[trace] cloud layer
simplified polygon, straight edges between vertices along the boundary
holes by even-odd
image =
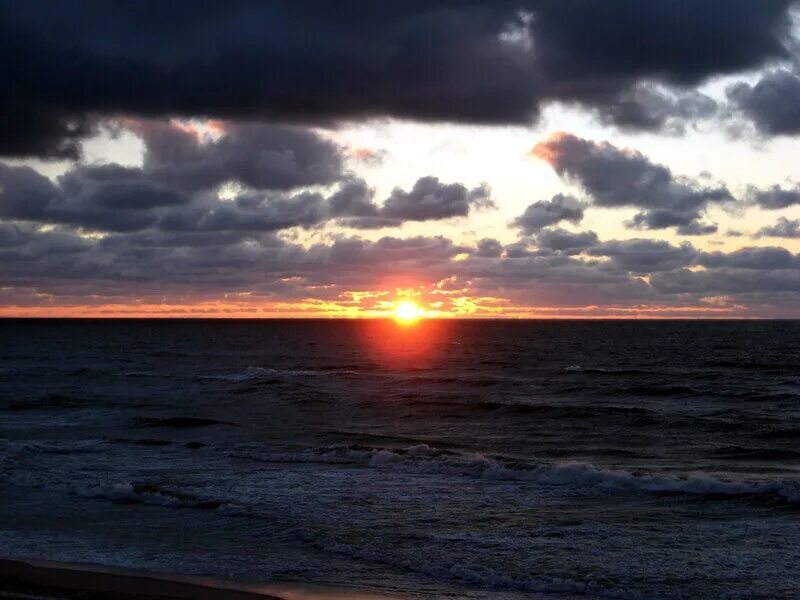
[[[480,220],[488,210],[503,208],[488,184],[469,172],[470,186],[424,167],[401,187],[383,177],[376,190],[370,177],[392,150],[346,147],[337,127],[383,117],[476,125],[533,125],[551,104],[578,108],[607,133],[681,134],[700,124],[716,124],[766,137],[800,134],[800,75],[793,0],[625,0],[433,0],[390,3],[307,0],[162,1],[156,6],[95,0],[0,2],[0,157],[0,229],[0,315],[19,307],[188,305],[214,301],[247,310],[373,311],[397,294],[413,295],[442,313],[489,315],[647,315],[800,316],[800,256],[789,249],[800,236],[799,185],[739,186],[681,174],[625,144],[561,131],[537,142],[530,154],[548,164],[565,186],[559,193],[518,190],[528,208],[501,213],[506,231]],[[139,163],[89,162],[81,155],[85,140],[98,132],[135,134],[144,149]],[[719,210],[769,216],[746,232],[754,246],[731,250],[733,235],[718,239]],[[597,220],[621,215],[627,209],[626,231],[611,235]],[[464,223],[462,236],[434,235]],[[30,158],[63,160],[46,167]]]
[[[356,0],[343,4],[321,1],[228,2],[163,0],[156,9],[136,3],[110,4],[93,0],[41,0],[35,3],[3,2],[0,12],[0,155],[76,158],[80,148],[78,140],[92,130],[96,116],[207,117],[329,123],[338,120],[388,116],[428,121],[521,124],[534,120],[544,102],[562,101],[590,107],[621,127],[657,129],[674,118],[693,118],[713,110],[711,102],[688,88],[712,76],[739,72],[789,57],[790,0],[727,0],[722,11],[717,0],[621,0],[610,3],[591,0],[487,0],[384,3]],[[768,132],[797,130],[784,91],[793,92],[796,81],[775,74],[753,88],[738,90],[733,99]]]

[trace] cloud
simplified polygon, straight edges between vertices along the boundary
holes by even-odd
[[[562,194],[557,194],[548,201],[538,201],[528,206],[521,216],[512,221],[511,225],[521,229],[524,234],[529,235],[549,226],[554,225],[562,221],[577,223],[582,220],[586,204],[571,196]]]
[[[475,255],[484,258],[497,258],[501,256],[504,249],[498,240],[488,238],[484,238],[477,243]]]
[[[792,135],[800,133],[800,74],[796,71],[782,69],[770,71],[763,76],[754,84],[740,82],[729,87],[727,95],[733,106],[750,119],[758,131],[767,135]]]
[[[423,221],[447,219],[457,217],[466,217],[474,209],[495,208],[488,185],[484,184],[469,190],[461,183],[444,184],[437,177],[427,176],[418,179],[410,191],[406,191],[401,188],[395,188],[381,206],[366,207],[352,219],[345,219],[340,222],[344,225],[361,229],[374,229],[399,226],[408,221]]]
[[[558,228],[546,229],[539,232],[535,239],[539,248],[558,251],[568,254],[578,253],[582,252],[598,243],[598,236],[592,231],[581,232],[575,233]]]
[[[697,250],[691,245],[686,243],[676,246],[661,240],[634,239],[621,241],[613,240],[599,244],[587,250],[590,255],[607,257],[619,268],[638,275],[674,270],[692,265],[698,256]]]
[[[795,205],[800,205],[800,185],[788,189],[775,185],[765,190],[761,190],[752,186],[748,187],[747,196],[748,201],[759,206],[764,209],[773,210],[785,208]]]
[[[757,247],[755,248],[745,248],[729,253],[718,252],[708,253],[701,253],[698,258],[697,263],[705,267],[717,268],[724,267],[765,270],[780,269],[800,269],[800,258],[784,248],[778,247]]]
[[[90,132],[95,118],[111,115],[207,117],[330,124],[336,121],[386,116],[427,121],[522,124],[535,119],[543,102],[562,101],[592,107],[624,126],[652,129],[669,120],[668,115],[704,113],[706,102],[690,92],[684,101],[637,93],[642,82],[676,87],[679,94],[709,77],[748,70],[787,56],[790,0],[728,0],[722,8],[717,0],[696,0],[690,3],[626,0],[609,4],[588,0],[495,0],[408,2],[391,4],[354,0],[345,6],[320,0],[230,3],[162,1],[156,14],[136,3],[119,6],[84,0],[68,3],[46,0],[35,3],[6,3],[0,16],[0,79],[4,92],[0,101],[0,155],[75,158],[79,140]]]
[[[223,231],[228,230],[273,231],[297,226],[309,227],[339,216],[364,214],[364,205],[351,197],[364,185],[358,182],[348,182],[327,197],[320,193],[304,192],[292,195],[284,192],[245,192],[230,200],[223,200],[214,193],[192,195],[148,179],[147,173],[113,166],[109,169],[78,166],[62,175],[56,183],[26,166],[10,166],[0,163],[0,217],[49,224],[71,225],[95,231],[108,232],[139,231],[152,228],[167,231]]]
[[[183,190],[213,189],[226,182],[235,181],[256,190],[285,190],[306,186],[331,184],[344,178],[344,150],[311,130],[299,127],[249,122],[211,122],[220,137],[211,139],[191,127],[163,121],[126,119],[123,124],[140,136],[145,146],[143,171],[148,178]]]
[[[387,217],[396,219],[417,221],[439,219],[461,216],[467,216],[471,207],[484,208],[493,208],[494,204],[490,197],[490,189],[484,184],[469,191],[462,184],[443,184],[435,177],[428,176],[418,179],[411,191],[406,192],[399,188],[395,188],[383,205],[382,214]]]
[[[84,237],[68,226],[46,228],[27,222],[0,222],[0,295],[6,305],[54,307],[73,304],[150,302],[155,304],[190,303],[244,297],[251,305],[336,303],[351,306],[353,293],[392,294],[395,287],[418,290],[424,302],[441,302],[444,309],[456,310],[463,299],[491,298],[514,314],[515,310],[573,311],[577,314],[608,314],[623,313],[704,314],[711,308],[724,314],[778,315],[797,314],[797,295],[800,290],[800,256],[781,248],[753,248],[732,252],[701,252],[689,244],[676,245],[654,240],[599,240],[590,232],[574,233],[547,229],[527,242],[533,246],[522,253],[488,238],[473,245],[458,244],[442,236],[383,237],[374,241],[346,236],[304,247],[264,231],[145,231],[109,233],[100,237]],[[710,299],[720,296],[729,298],[723,302]]]
[[[653,163],[638,151],[619,148],[607,142],[593,142],[568,133],[556,133],[534,147],[531,154],[548,162],[559,175],[580,185],[589,195],[595,207],[634,207],[643,209],[634,216],[629,225],[636,228],[657,229],[676,227],[681,234],[692,235],[715,232],[717,227],[700,221],[709,204],[730,202],[734,199],[725,186],[709,188],[692,179],[676,177],[666,166]]]
[[[684,134],[686,126],[701,120],[710,118],[718,112],[717,102],[708,96],[694,90],[675,90],[643,83],[621,92],[597,109],[601,121],[615,125],[623,129],[651,131],[666,130],[674,134]]]
[[[445,183],[432,176],[420,177],[409,192],[397,187],[380,207],[374,202],[374,190],[345,170],[341,148],[310,130],[279,125],[212,123],[213,135],[183,123],[127,120],[123,125],[143,137],[145,151],[142,167],[128,167],[115,164],[75,164],[54,182],[29,167],[0,163],[0,217],[46,224],[69,225],[97,232],[116,232],[152,230],[192,232],[271,232],[296,227],[311,228],[332,220],[357,228],[397,227],[408,221],[424,221],[466,216],[474,209],[494,207],[489,188],[485,184],[470,190],[460,183]],[[221,195],[223,184],[235,184],[235,192]]]
[[[785,217],[780,217],[774,226],[768,226],[761,229],[757,232],[756,237],[773,237],[797,239],[800,238],[800,219],[791,220]]]

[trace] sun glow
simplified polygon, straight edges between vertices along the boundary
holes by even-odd
[[[396,302],[395,309],[395,320],[401,323],[412,323],[423,317],[423,312],[415,302],[408,300]]]

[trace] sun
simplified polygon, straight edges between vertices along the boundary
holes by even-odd
[[[414,301],[405,300],[396,303],[395,308],[395,320],[401,323],[411,323],[416,321],[423,317],[423,312]]]

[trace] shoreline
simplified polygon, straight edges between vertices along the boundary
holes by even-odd
[[[114,567],[88,563],[74,563],[11,557],[0,557],[0,599],[28,600],[34,597],[38,600],[80,599],[85,600],[132,600],[137,597],[154,600],[385,600],[390,597],[355,591],[313,585],[236,581],[220,577],[164,573],[131,568]]]

